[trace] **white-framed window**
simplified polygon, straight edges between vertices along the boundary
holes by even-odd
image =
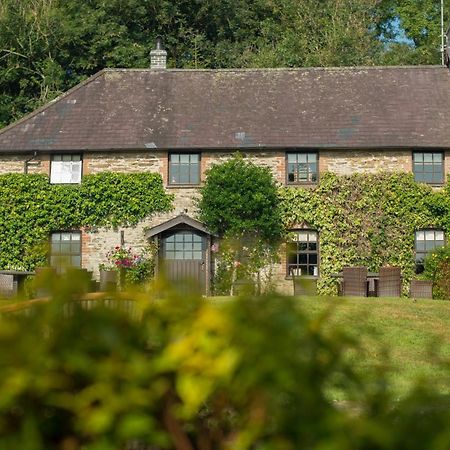
[[[308,230],[292,230],[290,234],[292,236],[292,240],[287,243],[287,276],[305,276],[305,275],[318,277],[319,273],[319,239],[318,232],[314,230]]]
[[[416,273],[422,273],[424,269],[424,260],[428,253],[432,252],[435,249],[441,247],[445,245],[445,240],[444,231],[439,229],[423,229],[415,231],[415,253],[416,269]]]
[[[81,268],[81,235],[80,231],[61,231],[57,232],[52,232],[50,238],[50,265],[55,268],[59,272],[63,272],[66,267],[76,267]]]
[[[59,154],[57,155],[52,155],[51,159],[50,176],[50,182],[53,184],[76,184],[81,183],[82,171],[82,158],[80,154]]]

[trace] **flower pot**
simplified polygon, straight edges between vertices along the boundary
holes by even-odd
[[[110,291],[115,290],[117,289],[118,277],[118,272],[114,270],[100,270],[100,290],[103,291]]]

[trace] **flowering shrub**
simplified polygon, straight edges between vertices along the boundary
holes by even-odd
[[[106,254],[107,262],[99,265],[100,270],[115,270],[121,272],[121,284],[138,284],[146,281],[154,275],[154,258],[156,254],[156,248],[154,245],[150,245],[140,254],[134,253],[131,247],[117,246]]]

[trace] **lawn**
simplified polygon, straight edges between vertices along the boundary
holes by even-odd
[[[344,299],[337,298],[299,299],[305,311],[313,318],[331,309],[332,313],[327,321],[330,326],[338,325],[358,340],[363,351],[357,355],[349,354],[358,370],[366,371],[377,366],[384,366],[387,361],[389,367],[388,378],[396,395],[403,396],[419,378],[426,383],[430,383],[443,394],[450,394],[450,301],[425,300],[414,302],[409,299],[353,298]]]

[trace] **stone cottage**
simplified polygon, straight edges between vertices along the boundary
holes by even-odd
[[[143,246],[151,238],[160,238],[160,258],[174,261],[174,276],[192,271],[208,290],[211,274],[210,235],[205,227],[197,221],[193,200],[208,168],[239,151],[254,162],[269,167],[279,184],[289,186],[314,186],[325,171],[343,174],[389,170],[413,172],[416,180],[436,186],[442,185],[450,171],[450,130],[448,114],[450,102],[450,73],[448,68],[439,66],[221,70],[182,70],[165,68],[165,51],[158,47],[152,54],[152,67],[146,70],[104,69],[48,104],[0,131],[0,173],[48,173],[50,183],[80,183],[84,175],[106,171],[129,172],[157,172],[161,174],[166,190],[176,195],[174,212],[148,218],[136,227],[116,230],[101,229],[94,233],[83,230],[55,230],[52,240],[68,240],[81,243],[71,247],[73,262],[96,272],[108,249],[122,242],[133,247]],[[307,242],[308,254],[302,258],[303,247],[299,245],[297,255],[283,259],[277,268],[279,282],[291,286],[285,279],[291,273],[320,274],[317,230],[298,229],[297,243]],[[418,230],[417,240],[431,240],[431,246],[442,245],[444,238],[441,230]]]

